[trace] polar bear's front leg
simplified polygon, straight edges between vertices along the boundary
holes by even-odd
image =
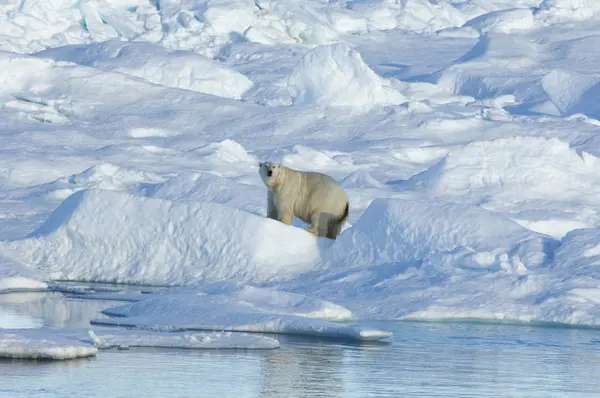
[[[278,220],[278,210],[274,202],[273,195],[271,191],[269,191],[267,195],[267,217],[276,220]]]
[[[281,222],[287,225],[291,225],[293,221],[293,217],[294,217],[293,213],[286,208],[280,208],[278,212],[278,214],[277,219]]]
[[[318,233],[317,232],[318,230],[313,226],[305,228],[306,231],[318,237]]]

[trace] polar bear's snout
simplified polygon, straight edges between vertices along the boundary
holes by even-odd
[[[280,170],[280,165],[276,163],[272,162],[259,162],[259,173],[265,184],[269,187],[278,179],[278,170]]]

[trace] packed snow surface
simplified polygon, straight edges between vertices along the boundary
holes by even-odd
[[[320,46],[307,52],[288,79],[287,88],[294,104],[299,105],[319,104],[329,106],[356,107],[370,107],[376,105],[398,104],[405,101],[404,96],[394,89],[365,64],[359,52],[351,48],[346,44],[335,44],[326,46]]]
[[[209,328],[381,339],[387,332],[339,322],[366,319],[482,319],[600,326],[600,232],[600,50],[600,3],[592,0],[412,0],[400,1],[358,0],[353,2],[242,0],[140,1],[39,1],[7,1],[0,5],[0,292],[55,289],[57,279],[148,284],[165,288],[151,294],[96,293],[79,295],[84,298],[128,299],[102,322],[163,330]],[[266,189],[258,175],[258,161],[275,160],[299,170],[325,172],[341,183],[351,199],[348,221],[337,241],[312,237],[298,219],[290,226],[266,218]],[[81,344],[61,337],[57,344]]]
[[[191,281],[211,281],[236,279],[247,282],[289,278],[311,267],[318,257],[318,242],[306,230],[290,228],[279,222],[215,203],[190,202],[186,203],[138,196],[120,192],[100,190],[84,190],[73,194],[63,201],[42,226],[24,239],[6,244],[16,252],[22,251],[28,262],[45,271],[54,279],[153,284],[180,284]],[[272,243],[281,240],[274,249]]]
[[[228,98],[238,99],[254,84],[247,77],[231,68],[221,65],[207,57],[189,52],[179,51],[169,52],[160,46],[143,43],[129,43],[117,41],[110,41],[88,45],[67,46],[38,52],[37,55],[63,61],[67,61],[100,69],[113,71],[141,78],[152,83],[177,88],[191,90]]]

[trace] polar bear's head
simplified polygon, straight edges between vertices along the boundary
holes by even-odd
[[[284,171],[284,167],[278,163],[272,162],[260,162],[259,165],[259,173],[265,185],[269,188],[274,188],[279,182]]]

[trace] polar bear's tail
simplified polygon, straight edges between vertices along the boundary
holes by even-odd
[[[349,213],[349,202],[347,202],[343,214],[339,218],[335,219],[330,219],[328,224],[327,237],[331,239],[335,239],[340,233],[343,225],[346,221]]]
[[[346,202],[346,206],[345,207],[344,212],[339,221],[340,223],[344,223],[346,220],[348,216],[349,212],[349,202]]]

